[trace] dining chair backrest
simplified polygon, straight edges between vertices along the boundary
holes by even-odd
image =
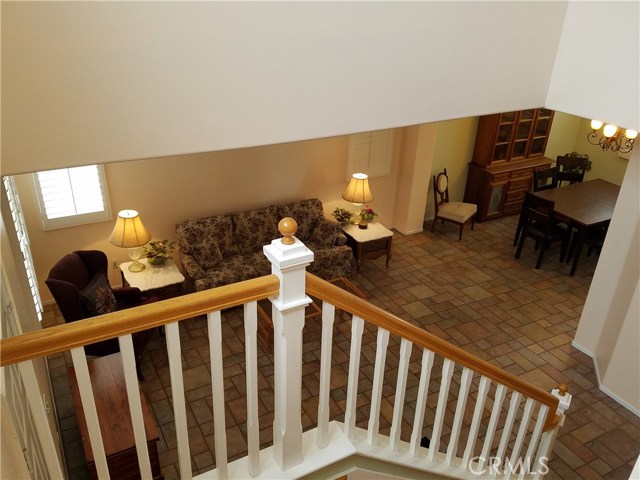
[[[580,183],[584,180],[584,177],[588,167],[589,158],[568,156],[558,156],[556,164],[558,185],[561,186],[563,181],[571,184]]]
[[[528,192],[525,195],[525,201],[526,209],[525,213],[526,217],[525,221],[528,226],[535,222],[537,229],[542,231],[551,228],[553,224],[555,202],[551,200],[541,198]]]
[[[536,192],[553,188],[557,188],[558,184],[557,175],[557,171],[555,167],[546,168],[534,171],[534,176],[533,191]]]

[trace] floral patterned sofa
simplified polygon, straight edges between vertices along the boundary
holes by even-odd
[[[189,291],[200,291],[269,274],[272,266],[262,252],[262,247],[281,236],[277,229],[278,222],[285,217],[293,217],[298,225],[296,237],[314,252],[314,260],[307,270],[327,280],[350,275],[353,252],[346,244],[346,237],[342,234],[339,224],[324,217],[322,205],[320,199],[308,199],[279,205],[272,205],[259,209],[218,215],[184,222],[175,226],[179,255],[186,274]]]

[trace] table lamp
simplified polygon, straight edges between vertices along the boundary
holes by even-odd
[[[368,175],[361,173],[354,173],[347,188],[342,195],[343,199],[354,204],[354,218],[359,218],[361,208],[363,204],[372,201],[373,197],[368,182]],[[359,221],[354,221],[354,223],[359,223]]]
[[[129,248],[129,256],[134,262],[128,267],[131,272],[139,272],[145,270],[145,265],[138,261],[141,256],[141,246],[147,243],[152,238],[142,223],[138,212],[134,210],[123,210],[118,213],[117,221],[109,238],[110,243],[116,246],[124,248]]]

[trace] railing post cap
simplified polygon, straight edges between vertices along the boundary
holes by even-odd
[[[283,236],[281,242],[286,245],[291,245],[295,243],[295,239],[293,237],[297,231],[298,226],[296,220],[290,217],[286,217],[281,219],[278,225],[278,230]]]
[[[557,389],[553,389],[551,393],[558,398],[559,402],[558,407],[556,411],[557,415],[564,415],[564,413],[569,407],[571,403],[572,395],[568,391],[567,384],[560,384]]]

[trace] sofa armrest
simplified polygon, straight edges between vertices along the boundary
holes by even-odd
[[[337,236],[335,244],[337,245],[335,246],[342,246],[347,244],[347,238],[345,234],[341,231]]]
[[[191,280],[196,280],[201,279],[205,277],[205,272],[198,262],[197,262],[193,256],[185,253],[181,252],[180,257],[185,270],[187,274]]]
[[[340,224],[325,217],[320,217],[312,233],[310,240],[319,245],[323,245],[327,247],[332,247],[338,245],[338,237],[342,234]],[[345,242],[346,244],[346,237]]]

